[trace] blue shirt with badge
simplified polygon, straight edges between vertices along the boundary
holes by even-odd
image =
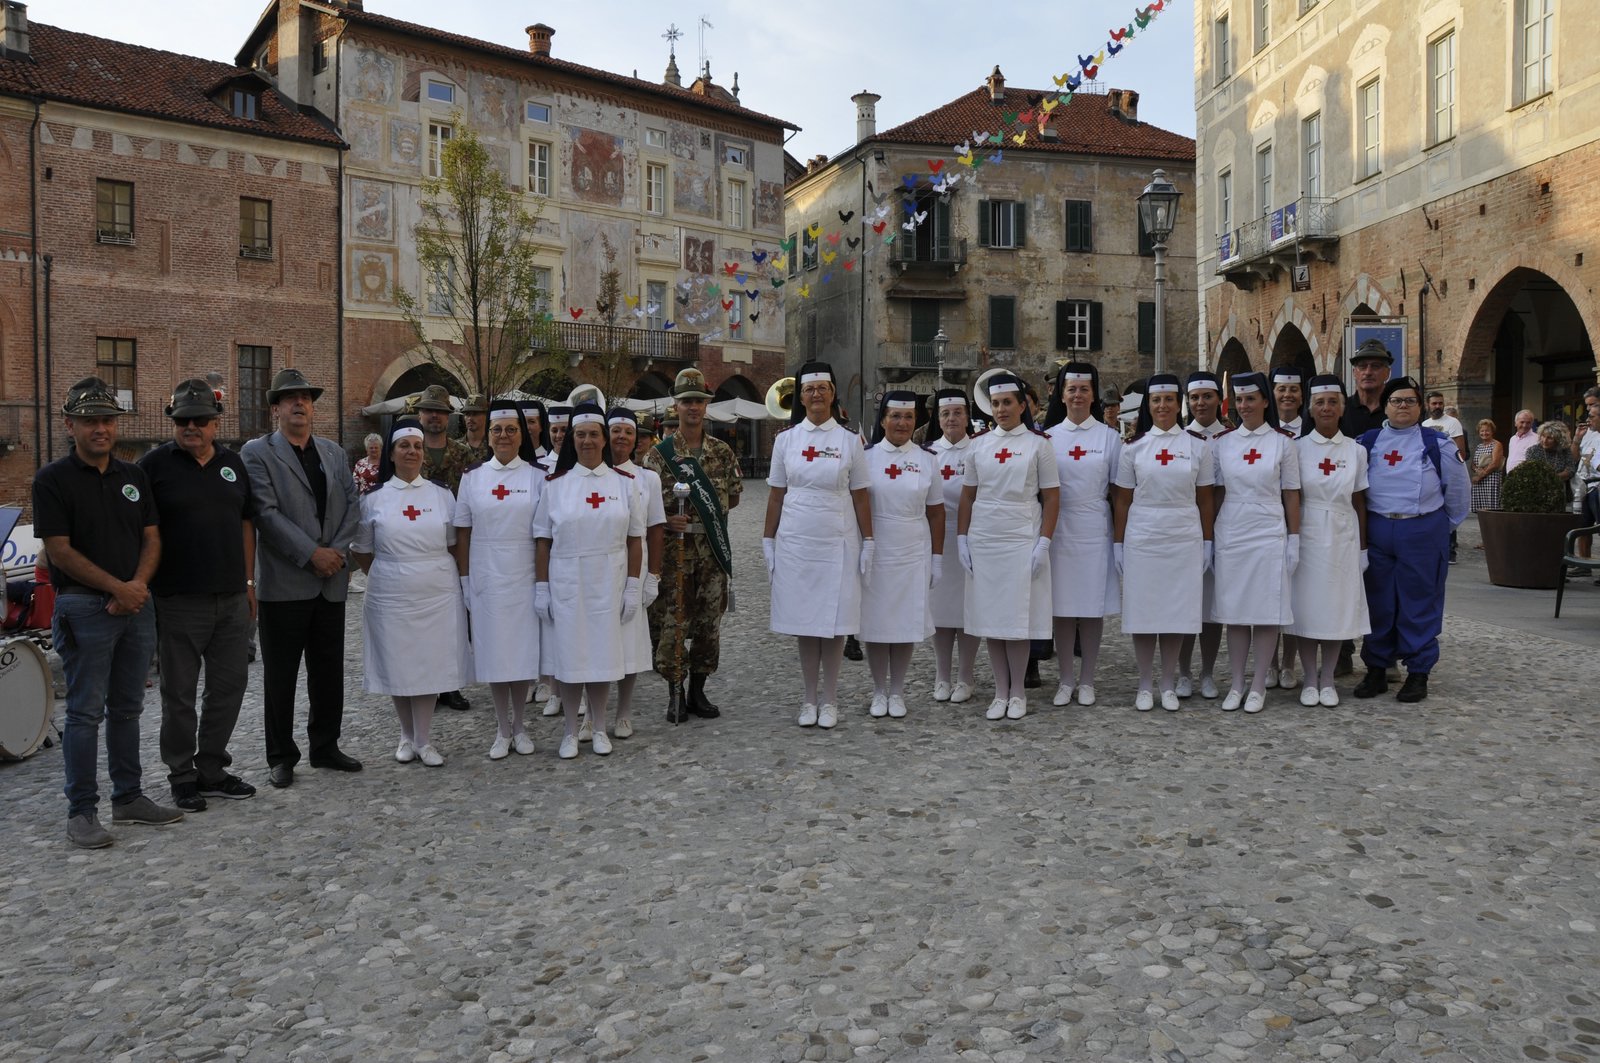
[[[1452,527],[1460,525],[1470,512],[1471,489],[1466,467],[1455,444],[1441,433],[1418,425],[1398,430],[1385,421],[1370,446],[1368,512],[1381,515],[1414,516],[1428,514],[1443,506]],[[1439,445],[1438,468],[1427,454],[1424,432],[1432,434]]]

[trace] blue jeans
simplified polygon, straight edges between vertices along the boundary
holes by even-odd
[[[67,690],[63,753],[69,818],[96,811],[98,803],[97,775],[99,725],[105,720],[107,764],[112,784],[112,803],[121,805],[141,796],[140,727],[146,680],[156,644],[155,610],[153,601],[132,616],[113,616],[105,611],[108,595],[71,593],[57,597],[52,626],[54,645],[63,662]]]

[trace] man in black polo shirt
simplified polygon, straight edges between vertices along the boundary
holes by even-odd
[[[226,748],[236,726],[248,678],[248,646],[254,614],[254,503],[247,471],[239,454],[215,444],[221,405],[205,380],[191,379],[179,384],[166,411],[174,423],[174,439],[147,453],[138,464],[149,480],[159,514],[164,557],[151,584],[156,606],[162,716],[160,743],[175,804],[186,811],[204,811],[207,797],[243,799],[253,796],[256,789],[226,770],[233,760]],[[205,670],[204,707],[198,719],[195,708],[201,664]]]
[[[57,597],[52,623],[53,643],[63,662],[67,690],[63,753],[66,795],[69,802],[68,840],[83,848],[101,848],[113,843],[98,819],[97,767],[100,723],[104,719],[114,824],[164,824],[183,819],[181,810],[159,806],[142,793],[139,745],[145,681],[155,644],[155,618],[147,587],[161,557],[157,510],[144,474],[135,465],[113,458],[118,416],[125,413],[104,381],[91,376],[72,386],[63,410],[74,450],[39,470],[32,483],[35,531],[44,544]]]
[[[1350,439],[1356,439],[1369,430],[1382,427],[1385,420],[1382,392],[1389,379],[1394,358],[1382,342],[1374,337],[1361,344],[1350,358],[1354,387],[1340,425],[1341,432]]]

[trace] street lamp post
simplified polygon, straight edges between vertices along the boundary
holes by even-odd
[[[932,341],[937,365],[937,387],[941,389],[944,387],[944,367],[949,338],[941,326]]]
[[[1154,269],[1155,298],[1154,373],[1165,372],[1164,292],[1166,276],[1165,269],[1166,242],[1176,226],[1181,195],[1162,169],[1155,169],[1151,181],[1138,198],[1138,209],[1143,226],[1151,241],[1155,260]]]

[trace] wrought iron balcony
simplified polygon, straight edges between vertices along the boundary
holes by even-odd
[[[677,330],[651,329],[591,322],[557,320],[548,323],[543,335],[535,340],[535,349],[542,350],[552,346],[574,354],[610,354],[626,349],[628,357],[657,362],[692,363],[699,358],[699,334]]]
[[[1277,268],[1289,269],[1300,260],[1331,260],[1338,238],[1335,222],[1335,199],[1303,197],[1283,207],[1248,221],[1219,237],[1217,274],[1225,277],[1242,289],[1252,288],[1256,279],[1270,279]]]
[[[890,382],[904,382],[922,373],[935,374],[940,370],[936,345],[931,341],[915,341],[901,344],[882,344],[879,348],[880,370]],[[946,350],[943,367],[944,378],[949,383],[962,383],[971,377],[976,367],[976,353],[950,346]]]
[[[914,238],[895,241],[895,261],[904,270],[913,268],[946,269],[956,273],[967,262],[967,242],[965,238],[952,238],[928,240],[919,240]]]

